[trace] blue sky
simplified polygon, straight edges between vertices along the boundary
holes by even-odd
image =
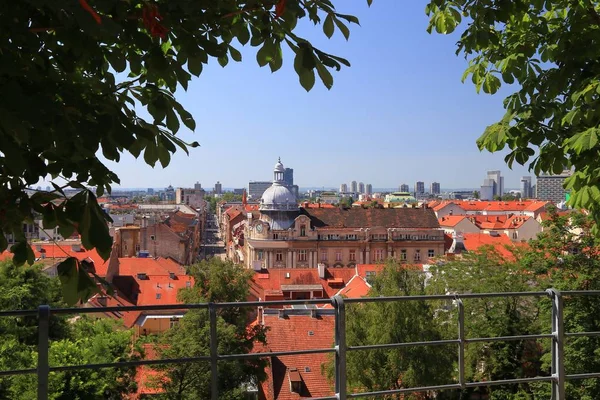
[[[502,90],[496,95],[477,94],[469,80],[463,85],[460,80],[467,63],[463,57],[455,55],[457,34],[446,36],[426,33],[428,20],[424,12],[426,1],[375,0],[369,9],[365,0],[337,0],[338,11],[358,16],[362,26],[352,26],[350,39],[347,43],[337,30],[331,41],[325,37],[320,26],[303,25],[298,32],[323,50],[347,58],[353,66],[333,73],[335,82],[331,91],[326,90],[318,80],[312,91],[308,93],[300,86],[288,51],[281,70],[272,74],[268,67],[260,68],[255,61],[256,48],[241,48],[244,61],[222,68],[213,60],[190,85],[188,91],[178,90],[175,97],[196,117],[196,133],[182,132],[183,139],[198,141],[202,146],[191,150],[189,158],[179,150],[167,169],[149,167],[140,159],[125,155],[120,163],[108,165],[121,177],[122,187],[143,187],[190,186],[198,180],[205,188],[212,188],[217,179],[226,187],[244,187],[249,180],[270,180],[273,166],[279,156],[285,165],[295,169],[295,182],[301,186],[336,186],[354,180],[370,183],[375,187],[395,187],[402,183],[439,181],[443,188],[475,187],[481,184],[487,169],[502,169],[506,188],[518,188],[520,176],[529,174],[526,168],[517,165],[511,172],[503,161],[504,153],[492,154],[478,151],[475,141],[487,126],[503,116],[502,100],[510,91]]]

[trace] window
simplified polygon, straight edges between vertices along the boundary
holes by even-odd
[[[186,288],[190,288],[191,287],[191,283],[192,282],[188,281],[186,283]]]
[[[407,259],[407,251],[406,249],[402,249],[400,255],[400,260],[402,261],[406,261]]]
[[[383,252],[385,251],[382,249],[376,249],[375,252],[375,261],[383,261],[384,257]]]
[[[305,225],[301,225],[300,230],[300,236],[306,236],[306,227]]]
[[[161,299],[161,293],[156,293],[156,299]]]
[[[420,261],[421,259],[420,249],[416,249],[418,250],[415,250],[414,256],[414,260],[416,261]]]
[[[137,244],[135,246],[135,251],[138,252],[140,251],[140,246],[141,245]]]
[[[257,260],[263,260],[264,254],[263,255],[263,250],[258,250],[256,254]]]
[[[150,238],[153,242],[155,239],[155,235],[151,235]]]
[[[273,239],[276,240],[280,239],[279,238],[279,234],[278,233],[274,233],[273,235]]]
[[[298,261],[306,262],[307,260],[307,250],[299,250],[298,253]]]
[[[372,235],[371,236],[371,240],[387,240],[387,234],[374,234]]]
[[[335,260],[338,261],[342,261],[342,251],[340,250],[336,250],[335,256]]]
[[[428,252],[428,258],[433,258],[435,255],[435,250],[433,249],[429,249]]]
[[[170,328],[172,328],[180,321],[176,318],[171,318],[170,321]]]
[[[512,234],[513,239],[518,239],[518,235],[516,231]]]
[[[327,253],[326,251],[322,251],[321,254],[321,261],[327,261],[328,257],[327,258]]]
[[[356,251],[354,250],[350,250],[349,255],[349,261],[356,261]]]
[[[128,250],[128,247],[126,243],[124,246],[124,250]]]
[[[283,253],[281,251],[277,251],[276,254],[276,261],[278,262],[282,262],[283,260]]]
[[[355,234],[348,234],[347,236],[346,234],[346,239],[349,240],[355,240],[357,239],[357,235]]]

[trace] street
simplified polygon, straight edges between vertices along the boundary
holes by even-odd
[[[226,258],[225,245],[221,239],[218,227],[217,217],[216,214],[208,213],[203,238],[203,242],[199,254],[199,259],[208,259],[215,256],[224,259]]]

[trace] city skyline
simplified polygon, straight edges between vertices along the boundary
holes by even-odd
[[[150,167],[128,155],[124,155],[119,164],[106,162],[120,177],[122,187],[185,186],[198,180],[212,186],[218,180],[228,187],[244,187],[248,180],[270,179],[267,173],[280,155],[285,164],[294,165],[296,183],[306,187],[313,182],[335,188],[351,176],[378,187],[396,186],[400,183],[443,181],[445,187],[471,187],[480,184],[481,171],[502,169],[508,186],[518,187],[521,176],[529,175],[527,168],[516,165],[510,171],[504,161],[505,152],[493,154],[479,151],[475,142],[487,126],[497,121],[503,114],[502,100],[511,88],[503,88],[494,96],[477,93],[470,81],[462,85],[461,77],[468,64],[454,54],[458,33],[447,35],[430,35],[425,31],[428,23],[422,2],[374,2],[370,9],[362,2],[346,2],[339,12],[358,15],[362,26],[354,26],[348,43],[337,32],[331,40],[315,35],[312,27],[299,27],[299,34],[309,36],[317,47],[348,59],[353,65],[334,73],[335,83],[330,92],[318,83],[309,94],[300,85],[293,69],[291,53],[285,49],[282,70],[272,74],[268,68],[259,68],[255,62],[256,49],[249,46],[241,48],[244,61],[221,68],[216,62],[205,66],[202,76],[192,81],[187,92],[177,92],[177,98],[195,117],[198,127],[194,135],[182,127],[178,136],[187,141],[197,140],[201,147],[190,150],[190,157],[180,150],[174,155],[168,168]],[[387,49],[385,62],[371,44],[375,42]],[[397,35],[388,35],[388,25],[397,26]],[[310,117],[298,118],[299,112]],[[397,37],[408,38],[398,42]]]

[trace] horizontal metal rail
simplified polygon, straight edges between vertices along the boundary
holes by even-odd
[[[560,292],[550,288],[546,291],[524,292],[482,293],[412,296],[376,297],[345,299],[339,296],[329,299],[258,301],[245,302],[184,304],[86,308],[62,308],[52,309],[47,306],[40,306],[38,310],[14,310],[0,311],[0,317],[37,317],[39,321],[38,366],[34,368],[5,371],[0,371],[0,377],[28,374],[38,374],[38,399],[45,400],[48,395],[48,373],[85,369],[120,368],[199,362],[209,362],[211,366],[211,399],[217,400],[218,379],[216,366],[219,361],[254,359],[260,358],[331,353],[335,355],[335,395],[316,398],[313,400],[344,400],[350,398],[374,397],[398,394],[517,384],[533,382],[552,382],[552,400],[564,400],[564,385],[567,380],[600,378],[600,372],[576,374],[564,374],[564,342],[567,338],[600,336],[600,331],[565,333],[562,306],[565,297],[588,296],[600,296],[600,291],[570,291]],[[128,361],[124,362],[75,365],[50,366],[48,362],[49,338],[49,318],[53,315],[86,314],[137,311],[170,311],[174,310],[208,310],[210,319],[210,354],[193,357]],[[218,337],[216,328],[217,316],[216,310],[246,307],[283,307],[295,305],[331,305],[334,312],[336,330],[334,347],[297,350],[240,354],[217,354]],[[345,304],[414,301],[430,301],[451,300],[459,307],[459,334],[457,339],[352,346],[347,346],[345,335]],[[345,368],[347,351],[383,350],[417,346],[440,346],[459,345],[459,382],[455,384],[404,388],[358,393],[347,393]],[[501,297],[548,297],[553,301],[552,316],[552,333],[544,334],[467,338],[464,333],[464,307],[461,300],[495,298]],[[464,374],[464,346],[469,343],[494,342],[552,339],[552,375],[492,381],[465,382]],[[299,309],[285,309],[284,312],[298,312]]]

